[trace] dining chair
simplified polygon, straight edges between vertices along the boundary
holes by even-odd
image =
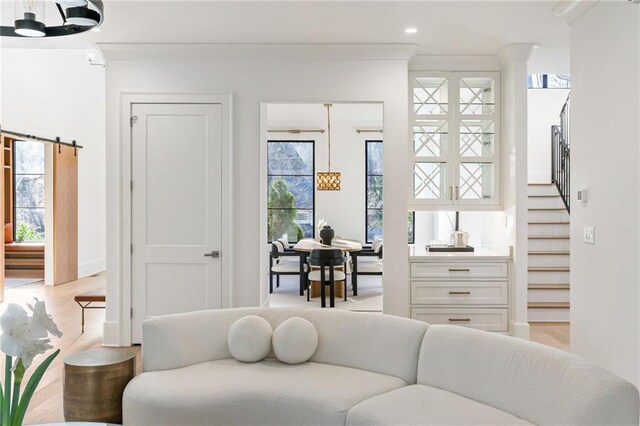
[[[309,258],[309,266],[318,268],[309,272],[308,277],[308,282],[319,282],[320,288],[321,307],[326,307],[326,296],[325,286],[329,285],[329,292],[330,308],[335,307],[335,286],[336,282],[341,282],[344,287],[344,297],[346,301],[346,275],[344,271],[336,268],[344,266],[345,260],[344,252],[340,249],[315,249],[311,251]],[[307,301],[310,301],[310,287],[308,284],[307,289]]]
[[[276,288],[280,288],[280,275],[300,275],[300,253],[293,251],[288,248],[288,243],[282,239],[279,239],[272,242],[269,260],[270,273],[269,280],[269,292],[273,294],[273,278],[276,277]],[[307,268],[305,264],[304,270],[306,274]]]
[[[372,248],[365,248],[361,251],[352,253],[353,271],[354,276],[367,275],[383,275],[383,239],[375,239],[371,247]],[[353,291],[355,297],[357,294],[357,285],[353,285]],[[357,278],[356,280],[352,280],[352,282],[357,282]]]

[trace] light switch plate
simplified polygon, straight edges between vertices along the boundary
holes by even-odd
[[[593,226],[585,226],[584,229],[584,242],[587,244],[595,244],[595,227]]]

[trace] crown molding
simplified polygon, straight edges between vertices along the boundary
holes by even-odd
[[[569,26],[583,15],[596,4],[600,0],[559,0],[552,9],[553,13],[562,18]]]
[[[147,44],[129,43],[98,43],[98,46],[106,60],[176,59],[192,59],[205,60],[209,59],[282,60],[394,60],[407,61],[414,56],[420,46],[413,44],[234,44],[191,43],[187,44],[161,44],[151,43]]]
[[[505,46],[501,48],[497,55],[500,62],[503,67],[507,67],[509,63],[516,61],[527,61],[531,55],[539,46],[533,43],[520,43],[516,44],[512,44]]]
[[[501,67],[496,55],[436,55],[416,54],[409,62],[409,71],[449,71],[453,70],[460,71],[499,71]]]

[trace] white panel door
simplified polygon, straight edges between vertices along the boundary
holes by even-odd
[[[221,307],[221,263],[218,257],[221,246],[221,175],[222,109],[220,104],[132,104],[132,115],[136,118],[132,128],[132,343],[141,342],[141,324],[147,317]]]

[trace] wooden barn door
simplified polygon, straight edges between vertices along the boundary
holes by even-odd
[[[54,148],[53,199],[54,223],[54,286],[78,279],[78,158],[72,147],[62,147],[58,150]]]

